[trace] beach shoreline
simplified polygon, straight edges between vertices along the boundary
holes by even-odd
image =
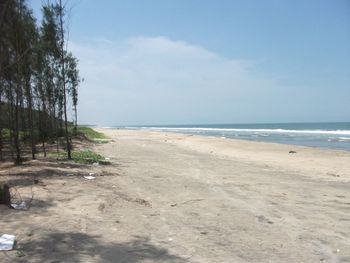
[[[350,180],[350,167],[346,164],[350,162],[350,152],[345,150],[331,149],[269,142],[257,141],[229,138],[223,138],[212,136],[195,135],[175,132],[157,131],[102,128],[95,129],[113,138],[119,134],[124,135],[130,135],[134,137],[149,135],[169,144],[203,153],[208,153],[214,156],[228,158],[233,158],[243,161],[249,161],[263,165],[269,165],[274,166],[279,169],[303,173],[306,171],[313,173],[317,172],[317,176],[322,176],[329,177],[332,173],[345,180]]]
[[[199,262],[203,263],[220,262],[345,262],[350,260],[348,245],[350,241],[349,201],[350,195],[350,152],[305,147],[197,136],[184,134],[114,129],[95,129],[109,136],[111,142],[102,144],[85,145],[110,160],[111,165],[76,165],[69,163],[49,163],[44,160],[32,161],[23,167],[8,167],[0,173],[0,179],[12,178],[21,193],[31,189],[36,193],[29,211],[10,210],[0,206],[0,229],[8,234],[14,234],[24,255],[22,259],[14,251],[0,256],[1,262],[41,262],[49,260],[67,261],[67,256],[74,262]],[[40,180],[40,184],[30,185],[26,180],[32,180],[33,176]],[[95,180],[86,180],[83,176],[93,172]]]
[[[143,126],[130,126],[118,127],[124,129],[135,130],[152,131],[171,132],[204,136],[211,136],[223,138],[263,142],[312,147],[327,149],[343,150],[350,151],[350,123],[344,122],[342,123],[332,122],[326,123],[267,123],[233,124],[222,124],[178,125],[165,125]]]

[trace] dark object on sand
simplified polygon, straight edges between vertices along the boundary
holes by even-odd
[[[9,186],[5,184],[6,185],[0,185],[0,204],[4,204],[8,206],[12,205],[11,204],[11,203],[10,187]]]
[[[292,150],[290,151],[289,152],[289,153],[294,154],[297,152]]]

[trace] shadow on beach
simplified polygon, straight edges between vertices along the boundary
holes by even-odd
[[[149,238],[146,237],[134,236],[132,240],[122,243],[106,243],[101,241],[102,237],[75,232],[63,233],[50,233],[39,240],[32,240],[27,243],[21,244],[21,248],[23,252],[23,262],[67,262],[112,262],[135,263],[148,261],[155,262],[178,262],[176,263],[188,262],[186,259],[170,254],[167,249],[158,247],[150,242]]]

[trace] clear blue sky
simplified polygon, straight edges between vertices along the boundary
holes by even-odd
[[[95,123],[101,125],[203,123],[272,122],[350,121],[350,0],[292,0],[288,1],[268,0],[223,0],[217,1],[207,0],[101,0],[70,0],[67,6],[74,6],[70,23],[70,47],[80,60],[81,74],[85,80],[80,89],[81,96],[79,113],[81,122]],[[42,1],[30,0],[30,4],[37,15]]]

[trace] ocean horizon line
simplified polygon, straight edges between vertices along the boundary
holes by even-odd
[[[300,122],[245,122],[237,122],[228,123],[230,122],[216,123],[181,123],[155,124],[130,124],[106,125],[94,124],[90,124],[80,125],[82,126],[86,126],[103,128],[107,128],[136,127],[165,127],[170,126],[168,127],[179,126],[207,126],[228,125],[272,125],[283,124],[281,125],[290,124],[349,124],[350,126],[350,120],[348,121],[322,121]]]

